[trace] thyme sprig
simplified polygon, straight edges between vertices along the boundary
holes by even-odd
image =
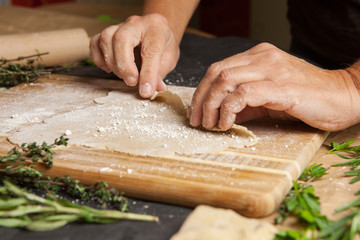
[[[79,199],[82,201],[91,201],[101,203],[105,208],[108,203],[109,204],[122,211],[127,211],[129,206],[127,201],[122,192],[119,191],[114,188],[110,188],[106,182],[98,182],[91,186],[86,186],[82,184],[68,175],[53,177],[44,177],[42,172],[36,169],[36,165],[33,164],[39,162],[50,168],[53,164],[53,156],[55,151],[51,150],[57,146],[67,146],[69,139],[63,135],[53,141],[55,142],[49,145],[44,141],[40,146],[35,142],[28,144],[24,143],[19,147],[14,147],[4,156],[0,156],[0,162],[2,167],[0,169],[0,175],[11,177],[11,181],[20,185],[26,183],[36,188],[45,189],[53,194],[63,191],[67,193],[72,197]]]
[[[20,56],[16,58],[12,59],[1,58],[0,61],[0,65],[4,65],[11,62],[15,62],[27,59],[31,60],[29,61],[41,60],[41,56],[50,54],[48,53],[50,52],[40,53],[36,50],[35,49],[36,54],[25,56]],[[32,61],[31,63],[33,63]]]
[[[54,152],[52,149],[58,146],[62,145],[67,146],[68,138],[65,138],[63,134],[61,137],[54,140],[54,143],[49,145],[45,142],[39,145],[35,142],[28,144],[24,143],[19,147],[14,147],[4,156],[0,156],[0,162],[5,164],[10,163],[18,163],[17,167],[23,167],[23,162],[31,160],[31,162],[35,163],[39,161],[43,162],[45,164],[50,168],[53,164],[53,156]],[[8,165],[5,170],[9,174],[15,173],[15,171],[18,171],[18,168],[14,168],[13,169],[14,165]]]
[[[21,56],[17,58],[13,59],[9,59],[1,58],[0,61],[0,87],[10,88],[19,84],[27,82],[33,82],[37,80],[41,76],[45,76],[50,75],[51,71],[50,69],[46,69],[42,64],[38,63],[41,62],[41,56],[42,56],[50,53],[41,53],[37,52],[37,54],[26,56]],[[27,59],[27,64],[12,63],[14,62]]]

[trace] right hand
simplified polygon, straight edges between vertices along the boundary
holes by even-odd
[[[117,25],[113,25],[92,37],[90,43],[91,58],[96,65],[107,72],[112,72],[124,80],[127,85],[132,86],[139,84],[139,92],[142,97],[149,98],[157,91],[162,91],[167,88],[163,80],[166,75],[175,68],[177,62],[180,54],[179,43],[169,25],[166,18],[159,14],[150,14],[143,16],[131,16],[124,22]],[[137,57],[134,52],[136,47],[140,47],[141,59],[136,59]],[[141,69],[138,69],[136,62],[141,60]]]

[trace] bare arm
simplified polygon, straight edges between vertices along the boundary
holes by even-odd
[[[184,0],[186,1],[180,0],[181,1],[175,0],[145,0],[143,10],[143,15],[151,14],[156,13],[160,14],[166,18],[168,22],[170,27],[174,33],[179,42],[180,42],[183,35],[186,27],[191,17],[200,1],[201,0]]]

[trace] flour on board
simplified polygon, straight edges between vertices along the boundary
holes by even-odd
[[[56,138],[65,133],[71,131],[69,144],[97,148],[102,148],[130,154],[157,157],[176,154],[194,154],[214,152],[230,147],[238,148],[255,145],[256,137],[244,127],[237,126],[225,132],[214,132],[194,128],[189,125],[184,104],[179,96],[170,92],[161,93],[155,100],[140,99],[134,92],[117,90],[109,92],[108,96],[94,99],[97,105],[79,109],[47,118],[44,122],[23,128],[9,137],[10,142],[19,144],[26,142],[52,142]]]

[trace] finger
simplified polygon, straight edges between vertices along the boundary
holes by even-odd
[[[109,73],[111,72],[111,69],[108,67],[107,66],[105,62],[103,53],[99,45],[100,37],[100,33],[98,33],[91,38],[90,43],[90,55],[93,62],[100,68],[105,71]]]
[[[180,55],[180,51],[178,46],[176,44],[176,48],[174,47],[176,49],[171,49],[171,47],[170,45],[170,49],[166,49],[162,57],[161,62],[161,67],[159,70],[160,79],[159,79],[157,87],[157,91],[162,91],[166,90],[166,85],[164,82],[165,77],[175,68]]]
[[[114,34],[113,41],[114,58],[117,70],[120,74],[127,85],[134,86],[138,84],[139,71],[136,65],[135,61],[134,50],[141,42],[141,28],[134,23],[130,20],[124,25],[117,30]]]
[[[200,83],[194,94],[190,110],[190,124],[196,127],[203,123],[204,123],[202,120],[204,111],[202,109],[204,101],[213,83],[225,69],[234,68],[236,67],[247,66],[253,62],[255,62],[258,54],[265,50],[266,46],[256,49],[251,49],[242,53],[233,56],[211,65],[205,75],[203,79]],[[205,120],[206,125],[210,126],[214,124],[214,118],[208,124]],[[213,113],[209,114],[212,116]]]
[[[291,97],[291,93],[285,91],[281,88],[277,87],[272,81],[262,81],[260,82],[252,82],[240,85],[235,91],[224,100],[221,106],[220,113],[219,127],[223,129],[227,129],[237,120],[248,120],[263,116],[269,116],[279,118],[287,118],[288,114],[284,112],[290,111],[296,102],[296,100]],[[252,110],[241,111],[247,106],[252,108]],[[271,113],[278,114],[275,116],[269,115]]]
[[[240,66],[224,70],[220,73],[218,78],[214,82],[209,92],[204,100],[203,107],[203,113],[202,124],[205,128],[210,129],[216,126],[219,119],[219,110],[221,105],[225,98],[229,96],[231,100],[234,99],[238,96],[233,96],[229,95],[234,92],[238,85],[243,84],[249,82],[260,81],[265,79],[266,75],[263,71],[259,71],[257,65],[253,65],[249,66]]]
[[[107,28],[103,31],[101,32],[100,36],[99,45],[103,54],[106,65],[119,77],[121,78],[121,73],[117,70],[115,61],[114,57],[112,40],[115,33],[119,28],[119,26],[118,25],[114,25]]]
[[[141,48],[142,65],[141,67],[139,83],[139,91],[141,96],[145,98],[151,97],[154,93],[158,85],[159,79],[161,79],[159,72],[162,56],[165,49],[167,45],[167,40],[162,31],[153,27],[149,29],[143,38],[143,42]]]
[[[241,88],[236,88],[238,89],[231,94],[230,94],[225,98],[221,104],[220,113],[220,117],[218,125],[218,127],[225,130],[230,128],[235,121],[236,119],[236,115],[246,107],[247,103],[243,96],[244,94]]]
[[[221,62],[213,63],[209,68],[206,73],[204,77],[198,86],[193,95],[192,102],[191,100],[190,115],[190,124],[195,127],[199,127],[202,123],[203,115],[203,106],[204,100],[209,92],[211,88],[213,83],[216,79],[223,68],[224,67],[222,63],[224,60]]]

